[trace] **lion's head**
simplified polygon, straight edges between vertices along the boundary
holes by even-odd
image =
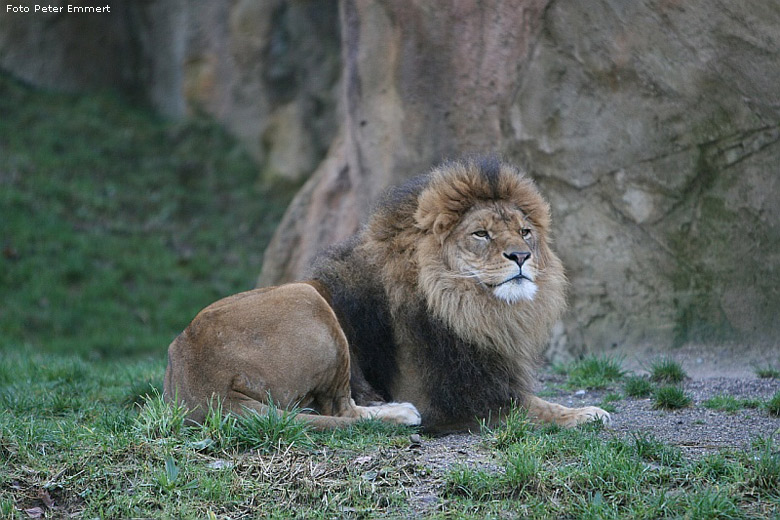
[[[410,292],[414,292],[426,300],[429,311],[465,335],[492,334],[508,336],[494,341],[506,347],[523,335],[529,343],[540,343],[564,309],[565,278],[561,262],[549,247],[550,209],[533,182],[515,167],[494,158],[473,158],[446,163],[394,190],[381,204],[368,227],[377,261],[384,264],[384,279],[394,281],[387,288],[389,293],[396,293],[398,305],[407,305]]]
[[[532,183],[513,167],[490,159],[445,165],[434,171],[427,187],[420,193],[415,218],[416,226],[438,240],[444,265],[449,275],[463,277],[508,304],[532,300],[538,291],[537,278],[549,262],[551,253],[546,240],[550,219],[549,208]]]
[[[457,275],[473,281],[499,299],[511,304],[524,300],[533,300],[538,288],[535,282],[538,275],[538,251],[539,231],[522,211],[510,204],[497,202],[479,204],[466,212],[442,240],[442,254],[446,267]]]

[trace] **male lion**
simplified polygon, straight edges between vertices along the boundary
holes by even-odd
[[[610,421],[608,412],[596,407],[571,409],[533,396],[534,370],[552,326],[563,312],[566,281],[561,263],[549,246],[550,210],[530,179],[512,166],[493,158],[473,158],[443,165],[389,192],[359,234],[320,255],[310,281],[254,290],[220,300],[203,310],[170,346],[164,396],[178,399],[191,409],[191,419],[200,421],[213,395],[223,400],[225,410],[239,412],[246,408],[265,412],[269,397],[280,406],[296,405],[314,411],[297,416],[321,428],[337,427],[367,416],[404,424],[421,424],[428,431],[467,430],[483,420],[497,420],[514,402],[525,407],[532,418],[569,427],[590,420]]]

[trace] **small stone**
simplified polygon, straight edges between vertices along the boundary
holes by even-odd
[[[412,448],[413,447],[417,447],[421,445],[422,443],[422,439],[420,435],[418,434],[414,434],[410,435],[409,440]]]
[[[213,461],[207,465],[208,468],[216,470],[229,469],[233,467],[233,463],[231,461],[220,459],[216,459],[218,460]]]

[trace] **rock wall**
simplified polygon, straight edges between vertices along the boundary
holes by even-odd
[[[743,6],[725,2],[621,1],[456,2],[447,10],[432,9],[429,4],[345,0],[342,4],[344,67],[342,137],[293,203],[266,255],[260,284],[276,283],[304,275],[316,250],[354,232],[381,188],[423,171],[441,159],[472,151],[496,151],[528,168],[552,203],[557,247],[571,278],[570,311],[555,333],[550,352],[552,357],[613,348],[666,348],[692,340],[778,343],[780,300],[780,192],[778,184],[780,146],[780,4],[766,0]]]
[[[186,9],[172,9],[159,0],[157,8],[170,10],[172,18],[185,11],[183,57],[174,63],[182,72],[181,93],[173,92],[167,97],[182,95],[191,111],[204,111],[221,121],[242,140],[268,176],[279,176],[298,181],[307,178],[322,159],[337,132],[336,98],[340,69],[340,36],[336,1],[238,0],[234,2],[214,1],[188,4]],[[149,34],[160,34],[152,29]]]
[[[242,141],[258,163],[264,175],[300,181],[308,177],[322,159],[337,132],[336,103],[340,71],[340,37],[337,0],[245,0],[225,1],[147,0],[139,3],[122,0],[83,0],[78,6],[110,6],[110,13],[67,13],[67,0],[53,0],[45,5],[63,10],[49,13],[34,12],[35,2],[25,0],[16,4],[32,8],[31,13],[15,13],[0,9],[0,67],[33,84],[58,90],[81,91],[105,87],[118,88],[147,100],[163,114],[176,118],[203,112],[219,120]]]
[[[512,103],[507,93],[516,88],[516,65],[525,61],[539,23],[543,2],[529,2],[520,9],[514,1],[461,2],[449,10],[432,10],[427,3],[347,1],[342,3],[343,86],[340,103],[344,108],[341,138],[335,142],[328,157],[293,202],[266,254],[259,285],[266,285],[304,276],[319,248],[354,234],[377,196],[390,185],[429,169],[435,162],[467,152],[497,151],[503,138],[501,119]]]
[[[778,341],[780,225],[780,60],[780,4],[769,1],[746,4],[722,2],[600,2],[553,2],[546,11],[544,29],[519,83],[508,120],[506,153],[529,165],[556,208],[558,246],[572,281],[572,310],[565,332],[573,344],[596,348],[627,344],[676,344],[693,339],[716,340],[725,338]]]

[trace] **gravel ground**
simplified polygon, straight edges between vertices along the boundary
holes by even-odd
[[[719,449],[744,449],[757,437],[768,437],[780,433],[780,418],[772,417],[763,409],[741,409],[735,412],[715,411],[701,405],[706,400],[719,395],[727,395],[740,399],[758,399],[765,402],[780,389],[780,379],[737,379],[722,377],[713,378],[688,380],[683,385],[684,391],[693,401],[692,405],[683,409],[673,411],[657,410],[653,408],[653,400],[628,398],[613,403],[616,409],[612,416],[613,422],[609,431],[622,435],[630,435],[634,433],[646,433],[671,445],[677,446],[692,454]],[[549,398],[567,406],[598,405],[605,391],[574,395]]]
[[[672,411],[655,410],[651,399],[627,398],[611,403],[615,408],[612,426],[604,430],[603,436],[645,433],[670,445],[679,447],[686,457],[697,457],[712,451],[749,449],[752,441],[759,437],[780,436],[780,418],[770,416],[764,409],[741,409],[732,413],[712,410],[702,406],[703,401],[719,395],[729,395],[739,399],[758,399],[765,402],[780,389],[780,379],[761,379],[733,366],[725,377],[713,371],[699,370],[695,378],[687,380],[683,385],[685,392],[693,400],[692,405],[682,410]],[[419,444],[416,438],[410,443],[409,456],[417,463],[428,469],[428,476],[410,491],[410,498],[414,508],[420,511],[429,511],[441,504],[441,488],[443,476],[456,465],[463,464],[478,466],[487,471],[496,471],[501,464],[485,443],[485,438],[477,434],[453,434],[431,439],[424,438]],[[607,393],[619,391],[620,387],[602,391],[560,390],[564,378],[547,371],[540,375],[539,388],[545,399],[569,406],[599,405]],[[745,377],[732,377],[738,372]]]

